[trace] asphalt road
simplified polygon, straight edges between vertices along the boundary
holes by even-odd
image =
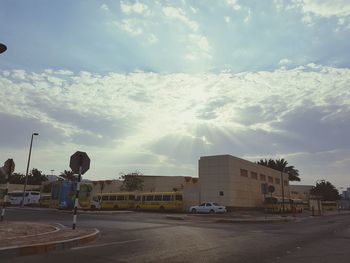
[[[96,242],[68,250],[38,255],[14,258],[7,260],[0,259],[1,263],[44,262],[53,263],[74,262],[78,263],[101,262],[239,262],[275,262],[284,263],[295,262],[299,263],[326,262],[348,263],[350,259],[350,215],[325,217],[310,219],[299,222],[284,222],[264,224],[216,223],[211,223],[208,217],[196,217],[189,221],[181,221],[166,219],[165,214],[136,212],[125,214],[78,214],[78,227],[96,227],[101,231],[101,235]],[[60,223],[68,226],[71,225],[72,216],[66,213],[51,211],[45,211],[7,210],[6,220],[17,221],[48,222]]]

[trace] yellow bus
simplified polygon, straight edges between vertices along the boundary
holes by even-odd
[[[135,210],[158,210],[162,211],[166,210],[181,211],[183,210],[183,196],[181,192],[145,192],[141,193],[137,193],[135,196]]]
[[[118,192],[114,193],[103,193],[94,197],[93,196],[93,200],[99,200],[100,205],[100,209],[104,209],[108,210],[113,209],[133,209],[134,207],[135,198],[135,194],[130,192]]]
[[[329,210],[327,211],[337,210],[338,208],[338,202],[336,201],[321,201],[323,211],[324,210]]]
[[[266,197],[264,203],[264,208],[266,212],[273,213],[290,212],[298,212],[300,213],[304,211],[305,205],[301,199],[296,199],[284,198],[284,203],[282,198],[280,197]]]

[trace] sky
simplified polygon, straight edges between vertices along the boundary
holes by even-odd
[[[0,162],[12,157],[16,164],[16,171],[25,173],[31,134],[38,131],[39,135],[34,137],[30,168],[36,168],[47,174],[56,174],[69,169],[69,157],[78,150],[87,152],[91,160],[90,169],[83,178],[94,180],[119,178],[120,173],[139,171],[144,174],[171,176],[198,176],[198,160],[201,156],[229,154],[252,161],[264,158],[283,158],[300,170],[301,184],[314,184],[317,179],[325,179],[340,187],[350,186],[350,51],[350,0],[303,0],[245,1],[241,0],[117,1],[90,1],[1,0],[0,19],[0,42],[7,45],[8,50],[0,56]]]

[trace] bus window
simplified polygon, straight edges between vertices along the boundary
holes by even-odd
[[[141,201],[141,196],[136,196],[135,201]]]
[[[155,195],[154,197],[154,201],[162,201],[162,195]]]
[[[109,201],[113,201],[117,200],[117,196],[113,195],[112,195],[110,196],[109,197]]]
[[[142,201],[145,201],[146,200],[146,196],[142,196]]]
[[[182,195],[180,195],[176,194],[175,196],[175,200],[180,201],[182,201],[183,200]]]
[[[135,196],[133,195],[129,195],[128,198],[128,200],[135,200]]]
[[[147,196],[146,197],[146,201],[153,201],[154,200],[154,196],[153,195],[149,195]]]
[[[125,200],[125,196],[123,195],[118,195],[117,198],[118,201],[122,201]]]
[[[106,195],[102,196],[102,201],[108,201],[108,197],[109,196]]]
[[[163,201],[170,201],[171,200],[171,196],[169,195],[163,195]]]

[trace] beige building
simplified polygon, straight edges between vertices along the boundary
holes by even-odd
[[[271,194],[264,193],[264,189],[272,185],[275,190],[271,196],[282,196],[282,187],[281,172],[272,169],[252,162],[229,155],[218,155],[216,156],[209,156],[201,157],[199,161],[200,195],[200,202],[208,201],[217,202],[231,208],[251,208],[263,206],[264,197]],[[284,172],[283,177],[283,184],[285,198],[289,198],[290,196],[288,175]]]
[[[291,198],[298,199],[300,199],[304,201],[309,201],[310,195],[310,193],[311,189],[315,186],[311,185],[290,185],[290,192]]]

